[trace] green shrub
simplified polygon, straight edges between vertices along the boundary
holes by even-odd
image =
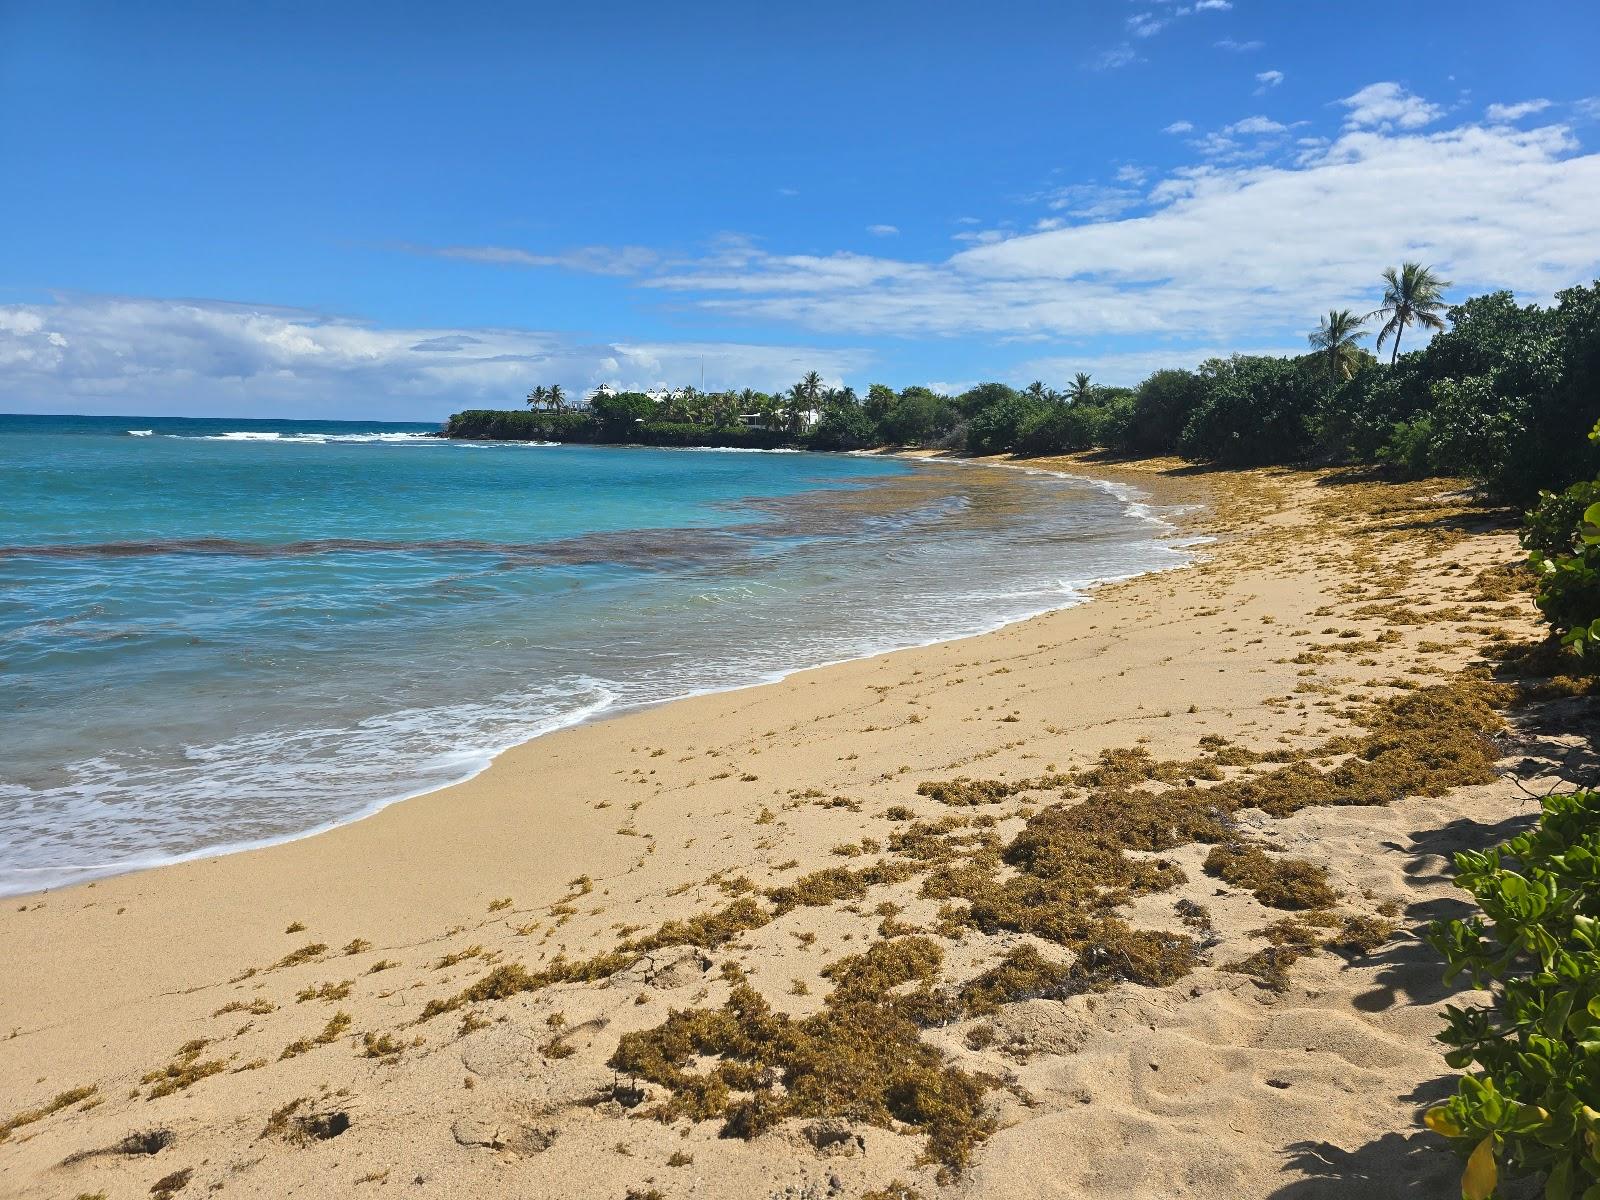
[[[1371,462],[1380,460],[1385,446],[1393,442],[1397,426],[1408,425],[1426,413],[1431,403],[1421,363],[1420,352],[1406,355],[1393,365],[1365,361],[1350,378],[1324,394],[1313,420],[1321,452],[1337,460]]]
[[[1547,556],[1576,553],[1582,544],[1579,535],[1584,512],[1600,499],[1600,481],[1581,481],[1560,492],[1542,491],[1536,505],[1526,515],[1520,537],[1524,548]]]
[[[1448,1046],[1447,1063],[1464,1073],[1455,1097],[1425,1114],[1425,1125],[1449,1139],[1468,1160],[1462,1184],[1464,1198],[1486,1200],[1496,1194],[1499,1174],[1544,1176],[1547,1200],[1600,1197],[1600,904],[1600,791],[1546,797],[1538,826],[1491,850],[1456,854],[1457,882],[1476,898],[1482,915],[1433,924],[1426,938],[1447,960],[1446,981],[1464,974],[1493,995],[1489,1006],[1446,1007],[1447,1028],[1438,1038]]]
[[[960,416],[951,401],[924,388],[914,387],[905,389],[889,404],[879,424],[884,440],[894,444],[923,444],[936,440],[954,428]]]
[[[1206,382],[1204,401],[1192,411],[1180,439],[1179,449],[1185,456],[1235,466],[1303,462],[1311,456],[1316,446],[1311,423],[1328,386],[1325,365],[1313,354],[1298,359],[1235,355],[1226,360],[1214,359],[1203,364],[1199,373]]]
[[[880,440],[877,428],[860,406],[852,404],[842,404],[829,407],[808,438],[811,448],[825,451],[856,450],[878,445]]]
[[[1389,439],[1377,452],[1378,459],[1386,464],[1400,468],[1408,475],[1418,477],[1427,475],[1433,466],[1433,427],[1431,419],[1424,415],[1408,421],[1397,422],[1392,426]]]
[[[1044,402],[1005,388],[1005,393],[974,412],[966,428],[966,448],[976,454],[996,454],[1016,449],[1025,429],[1048,414],[1049,406]],[[968,399],[976,393],[988,394],[979,389],[962,397],[962,404],[978,402]]]
[[[446,437],[479,440],[574,441],[585,442],[594,440],[600,430],[589,413],[511,410],[467,410],[450,416],[443,431]]]
[[[1576,287],[1558,293],[1555,308],[1517,307],[1508,291],[1475,297],[1449,310],[1451,328],[1434,339],[1423,353],[1423,365],[1431,388],[1436,470],[1475,478],[1495,497],[1523,504],[1532,502],[1541,487],[1561,488],[1596,472],[1597,453],[1578,436],[1595,418],[1595,389],[1600,383],[1600,287]]]
[[[1600,641],[1600,496],[1600,482],[1575,485],[1559,495],[1548,493],[1529,515],[1523,536],[1524,544],[1531,547],[1530,564],[1541,574],[1535,601],[1562,641],[1581,655]],[[1600,423],[1589,435],[1591,441],[1600,441]]]
[[[1157,370],[1138,385],[1128,419],[1121,429],[1119,447],[1138,454],[1172,454],[1192,412],[1205,401],[1206,381],[1192,371],[1177,369]]]
[[[591,401],[593,414],[601,426],[607,438],[615,440],[628,440],[639,425],[654,419],[657,405],[648,395],[636,392],[607,393],[602,392],[595,395]]]

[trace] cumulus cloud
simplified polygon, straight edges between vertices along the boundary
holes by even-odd
[[[1192,122],[1185,120],[1178,120],[1163,128],[1164,133],[1176,135],[1192,132],[1195,127]]]
[[[1444,109],[1409,92],[1399,84],[1391,81],[1374,83],[1339,101],[1347,110],[1345,125],[1348,129],[1374,128],[1412,130],[1428,125],[1443,115]]]
[[[1255,90],[1254,94],[1261,95],[1269,90],[1278,86],[1282,83],[1285,77],[1283,72],[1274,69],[1258,73],[1254,75],[1259,85]]]
[[[889,224],[874,224],[867,227],[867,232],[872,235],[878,237],[888,237],[897,236],[900,231],[896,226]]]
[[[68,295],[46,303],[0,305],[0,397],[11,411],[310,416],[330,412],[432,421],[471,404],[515,405],[533,383],[560,382],[572,390],[608,383],[617,387],[650,387],[698,381],[702,357],[709,385],[785,386],[808,369],[834,376],[860,371],[869,359],[864,351],[712,342],[584,341],[565,334],[511,329],[391,329],[303,310],[221,302]]]
[[[1275,333],[1330,306],[1370,307],[1379,268],[1408,258],[1431,262],[1463,290],[1506,286],[1533,300],[1592,275],[1600,266],[1600,155],[1582,153],[1567,128],[1469,124],[1430,132],[1409,127],[1434,113],[1434,106],[1395,88],[1366,89],[1344,105],[1364,122],[1327,143],[1307,138],[1284,161],[1190,166],[1157,180],[1142,196],[1147,212],[987,237],[939,263],[846,255],[755,255],[733,270],[698,263],[650,278],[644,286],[672,291],[713,312],[794,323],[818,331],[907,336],[1180,338],[1215,346]],[[1262,130],[1282,123],[1248,118],[1236,126]],[[1058,201],[1082,195],[1063,188]]]
[[[1259,40],[1238,41],[1230,38],[1220,40],[1214,43],[1215,47],[1233,53],[1249,53],[1263,48],[1265,43]]]
[[[1506,123],[1515,121],[1527,116],[1542,112],[1551,107],[1552,101],[1541,98],[1510,104],[1490,104],[1486,110],[1486,118],[1492,123]]]

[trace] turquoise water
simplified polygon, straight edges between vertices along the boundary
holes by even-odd
[[[615,709],[771,679],[799,668],[975,632],[1074,601],[1090,583],[1183,562],[1168,526],[1125,494],[1057,476],[848,456],[446,442],[417,425],[0,416],[0,892],[15,892],[301,834],[367,814],[388,802],[467,777],[517,741]]]

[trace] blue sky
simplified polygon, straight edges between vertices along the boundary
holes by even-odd
[[[960,387],[981,379],[1060,383],[1078,369],[1113,383],[1229,350],[1295,350],[1329,306],[1372,307],[1378,270],[1407,256],[1425,259],[1467,291],[1508,286],[1530,301],[1600,273],[1600,6],[1589,2],[1316,5],[1285,0],[1089,0],[1047,3],[566,4],[0,3],[0,410],[436,418],[464,405],[513,404],[533,383],[697,384],[779,386],[814,366],[835,382]]]

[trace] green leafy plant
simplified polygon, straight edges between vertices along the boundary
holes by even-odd
[[[1482,915],[1432,924],[1426,938],[1447,960],[1446,981],[1464,975],[1494,995],[1489,1006],[1446,1007],[1447,1028],[1438,1036],[1450,1048],[1445,1061],[1464,1073],[1456,1096],[1425,1114],[1424,1124],[1448,1139],[1468,1159],[1461,1186],[1465,1200],[1487,1200],[1497,1194],[1501,1174],[1544,1176],[1546,1200],[1600,1199],[1600,861],[1600,792],[1581,791],[1546,797],[1538,826],[1496,848],[1456,854],[1457,882],[1475,897]]]
[[[1528,517],[1523,536],[1524,545],[1530,547],[1530,563],[1541,576],[1536,598],[1539,607],[1565,644],[1582,656],[1600,643],[1600,495],[1600,481],[1594,484],[1578,484],[1559,494],[1546,493]],[[1600,423],[1589,434],[1590,441],[1600,441]]]

